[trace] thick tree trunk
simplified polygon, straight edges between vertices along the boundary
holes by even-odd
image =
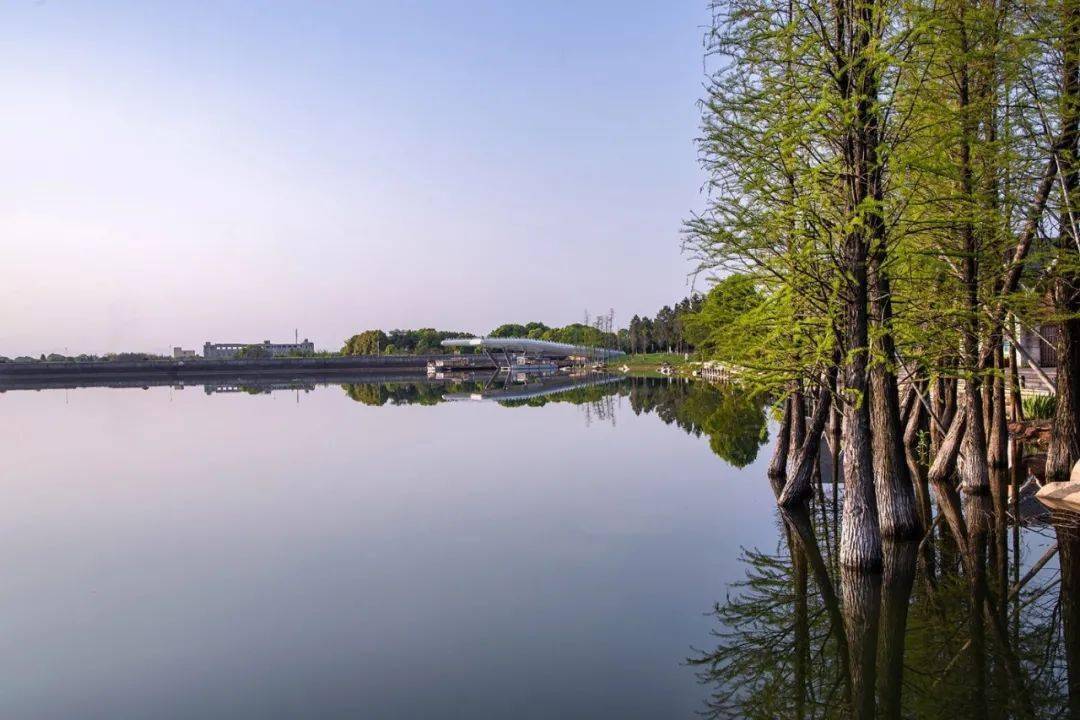
[[[930,416],[930,457],[937,456],[949,424],[944,418],[946,402],[945,397],[945,381],[940,375],[931,379],[929,390],[929,399],[931,411]]]
[[[1073,318],[1062,323],[1059,333],[1058,353],[1059,363],[1057,371],[1057,402],[1046,463],[1046,480],[1061,481],[1069,479],[1072,467],[1080,458],[1080,318]],[[1067,310],[1075,313],[1080,312],[1080,284],[1073,286],[1059,278],[1059,293],[1071,293],[1071,298],[1066,298],[1062,304]]]
[[[871,403],[873,469],[881,537],[899,540],[915,539],[921,533],[911,476],[908,470],[903,442],[903,427],[900,420],[900,406],[897,378],[890,368],[896,355],[892,337],[892,310],[890,280],[884,266],[886,239],[879,219],[872,224],[876,236],[874,250],[869,267],[870,304],[872,317],[877,328],[875,343],[880,357],[870,370],[872,387]]]
[[[1000,346],[1003,339],[999,336],[991,340],[998,343],[999,347],[994,357],[994,366],[995,372],[993,377],[991,398],[992,406],[989,415],[991,424],[988,435],[988,454],[991,466],[1006,467],[1008,463],[1007,448],[1008,438],[1007,417],[1006,368],[1004,352]]]
[[[990,396],[991,407],[989,412],[990,424],[988,432],[988,460],[990,484],[998,525],[1004,535],[1004,528],[1008,487],[1008,434],[1006,413],[1005,366],[1004,354],[1000,336],[990,340],[998,345],[993,357],[995,371],[992,380],[988,385],[991,389]]]
[[[964,13],[967,4],[961,1],[959,21],[961,28],[961,55],[959,69],[959,101],[962,130],[960,141],[960,169],[961,190],[965,204],[961,223],[962,255],[962,280],[964,291],[966,315],[962,335],[962,357],[965,374],[963,409],[967,423],[962,449],[961,480],[964,491],[971,494],[989,493],[989,480],[986,461],[986,440],[979,372],[982,368],[979,352],[980,311],[979,296],[979,245],[973,217],[977,203],[972,153],[972,147],[976,137],[976,110],[972,106],[970,87],[970,62],[966,19]]]
[[[871,393],[872,440],[874,478],[879,519],[882,537],[900,540],[913,539],[919,536],[921,527],[918,515],[912,478],[907,464],[903,441],[904,432],[900,423],[895,378],[881,368],[875,368],[872,372],[873,389]]]
[[[870,224],[880,221],[881,207],[872,201],[880,194],[884,158],[880,155],[881,137],[879,94],[878,44],[885,11],[878,0],[838,0],[834,5],[842,55],[830,74],[843,101],[850,104],[850,113],[843,120],[843,169],[847,228],[840,250],[843,303],[841,329],[845,358],[843,370],[844,395],[843,431],[845,496],[839,558],[842,567],[863,571],[881,569],[881,540],[873,473],[868,370],[870,347],[868,335],[868,273]]]
[[[1046,466],[1047,479],[1066,480],[1072,466],[1080,457],[1080,316],[1080,243],[1080,200],[1077,189],[1080,184],[1080,75],[1080,0],[1063,0],[1062,5],[1062,45],[1063,63],[1062,118],[1064,151],[1058,156],[1063,188],[1062,228],[1058,240],[1058,250],[1061,266],[1055,279],[1054,292],[1055,308],[1062,319],[1059,334],[1057,389],[1057,402]]]

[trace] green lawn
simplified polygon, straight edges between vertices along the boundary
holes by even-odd
[[[666,362],[675,367],[687,364],[683,354],[675,353],[650,353],[646,354],[635,354],[613,359],[609,364],[619,367],[625,364],[632,370],[651,370],[657,368]]]

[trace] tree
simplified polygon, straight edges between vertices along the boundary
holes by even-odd
[[[354,335],[348,339],[342,349],[342,354],[347,355],[375,355],[380,354],[382,349],[388,344],[388,336],[382,330],[368,330],[361,333]]]

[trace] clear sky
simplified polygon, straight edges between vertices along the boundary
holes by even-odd
[[[705,0],[492,2],[260,2],[9,0],[0,5],[0,159],[0,355],[129,350],[157,351],[211,341],[287,340],[296,328],[320,347],[337,348],[348,335],[370,327],[433,327],[484,332],[502,322],[571,323],[614,307],[618,324],[686,295],[692,266],[680,251],[679,224],[702,203],[694,143],[703,75],[701,38],[708,16]]]

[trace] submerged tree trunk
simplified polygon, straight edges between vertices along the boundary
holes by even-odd
[[[851,716],[856,720],[872,720],[877,717],[875,708],[876,660],[882,576],[877,572],[868,573],[854,568],[844,567],[841,572],[841,590],[845,633],[849,650],[851,693]]]
[[[983,608],[986,601],[987,587],[985,566],[990,509],[984,505],[989,499],[981,495],[976,504],[983,506],[974,511],[983,517],[977,518],[969,516],[970,538],[968,572],[968,577],[970,596],[969,631],[971,639],[971,669],[969,675],[972,682],[971,708],[975,717],[988,717],[986,632]]]
[[[800,546],[791,539],[792,530],[788,528],[789,541],[792,558],[794,582],[794,612],[795,616],[794,631],[795,648],[794,675],[796,698],[796,717],[800,720],[806,717],[807,687],[808,669],[810,665],[810,646],[808,612],[808,576],[807,559]]]
[[[879,717],[889,720],[900,720],[902,704],[903,665],[909,604],[915,573],[918,543],[909,541],[900,543],[889,541],[884,544],[884,560],[881,620],[881,667],[878,676],[878,683],[880,700]]]
[[[1052,517],[1058,543],[1061,581],[1059,599],[1060,603],[1067,676],[1069,718],[1073,720],[1080,720],[1080,517],[1070,513],[1055,513]]]

